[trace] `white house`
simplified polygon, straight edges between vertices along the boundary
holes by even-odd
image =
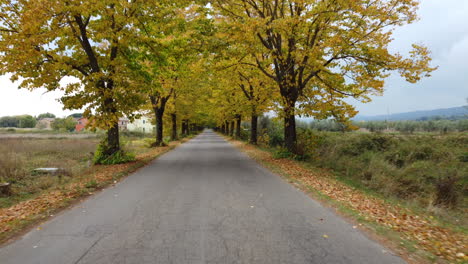
[[[154,126],[151,122],[151,119],[145,116],[142,116],[141,118],[134,120],[134,121],[127,124],[127,130],[130,131],[140,132],[147,133],[153,133],[155,130],[155,124]]]

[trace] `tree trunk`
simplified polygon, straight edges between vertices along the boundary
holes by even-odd
[[[236,115],[236,138],[239,139],[241,138],[241,115]]]
[[[118,123],[117,121],[111,128],[107,130],[107,148],[105,152],[105,156],[110,156],[120,150],[119,132]]]
[[[162,146],[163,144],[163,120],[164,108],[163,110],[161,106],[160,108],[155,108],[154,110],[156,118],[156,141],[154,144],[154,146]]]
[[[257,143],[257,136],[258,120],[258,116],[256,114],[252,114],[251,117],[251,128],[250,139],[250,143],[256,145]]]
[[[182,135],[184,135],[185,137],[186,133],[185,120],[184,118],[181,123],[181,131]]]
[[[235,123],[236,122],[232,121],[230,123],[230,136],[232,137],[234,135]]]
[[[178,139],[177,130],[177,115],[176,113],[172,113],[171,115],[172,127],[172,132],[171,139],[174,141]]]
[[[284,141],[286,149],[290,152],[295,154],[297,151],[297,143],[296,128],[295,121],[294,108],[293,110],[287,111],[285,112],[284,125]]]

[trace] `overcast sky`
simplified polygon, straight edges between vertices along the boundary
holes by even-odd
[[[402,78],[393,75],[387,79],[385,92],[383,96],[374,98],[372,102],[365,104],[355,103],[361,115],[376,115],[390,113],[395,113],[429,109],[444,108],[465,105],[468,92],[468,0],[422,0],[419,12],[420,20],[413,24],[405,26],[396,30],[394,36],[394,40],[391,46],[391,50],[406,54],[409,50],[412,43],[423,44],[429,47],[432,52],[433,64],[439,66],[438,70],[434,72],[430,78],[426,78],[415,84],[406,83]],[[61,92],[53,92],[45,93],[45,89],[38,89],[34,91],[18,90],[16,85],[10,82],[8,76],[0,76],[0,116],[9,115],[30,114],[35,115],[46,112],[51,112],[61,117],[77,111],[65,111],[57,100],[61,96]]]

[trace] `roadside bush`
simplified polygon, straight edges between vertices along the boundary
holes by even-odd
[[[457,176],[447,176],[449,177],[440,178],[436,183],[436,196],[433,204],[436,206],[443,206],[447,207],[452,208],[456,206],[458,201],[459,193],[457,189],[457,183],[459,179]]]
[[[278,159],[290,158],[294,155],[292,153],[285,149],[281,148],[279,149],[273,153],[273,158]]]
[[[128,153],[123,150],[122,149],[116,152],[111,155],[110,156],[105,154],[107,152],[108,148],[106,139],[103,139],[99,145],[98,146],[96,151],[94,155],[93,163],[96,164],[109,165],[125,163],[130,162],[135,160],[135,155],[131,153]]]
[[[459,154],[459,160],[462,162],[468,162],[468,152],[464,152],[466,153],[462,153],[460,156]]]
[[[342,153],[346,155],[352,155],[356,156],[361,154],[367,151],[383,151],[387,150],[395,144],[395,140],[387,135],[373,134],[358,134],[357,136],[349,137],[347,142],[342,149]]]
[[[466,135],[406,135],[372,134],[355,132],[347,133],[316,131],[298,130],[298,145],[304,152],[310,156],[310,162],[317,166],[332,169],[343,179],[354,184],[365,186],[388,197],[393,197],[410,202],[412,201],[425,207],[431,204],[448,208],[460,209],[468,195],[468,184],[468,167],[465,163],[468,155],[463,147],[468,138]],[[278,152],[274,156],[293,158],[288,153]],[[448,175],[453,175],[456,171],[458,180],[447,180]],[[454,197],[447,197],[449,192]]]
[[[240,139],[245,141],[249,140],[250,136],[250,130],[248,129],[246,129],[242,127],[241,132],[241,137]]]

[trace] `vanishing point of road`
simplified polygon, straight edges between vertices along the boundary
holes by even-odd
[[[0,264],[47,264],[108,263],[112,264],[175,263],[313,263],[378,264],[405,263],[402,259],[394,255],[387,249],[367,237],[327,208],[310,198],[276,175],[263,168],[212,131],[207,130],[200,135],[159,158],[146,167],[129,176],[115,186],[108,188],[70,209],[65,211],[41,226],[40,230],[35,229],[16,241],[0,249]]]

